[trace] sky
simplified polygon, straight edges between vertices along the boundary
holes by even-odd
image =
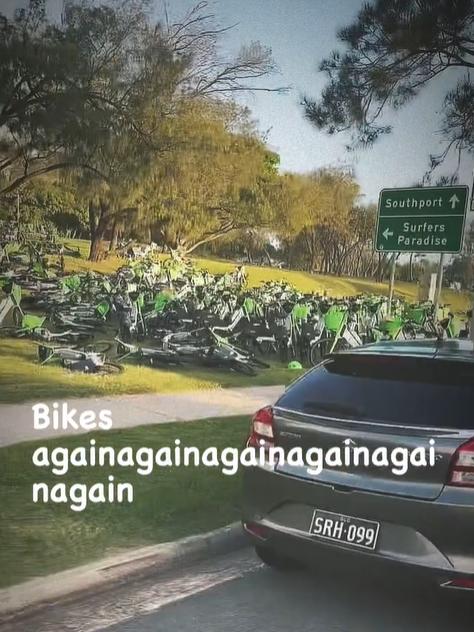
[[[421,179],[428,166],[430,153],[438,153],[441,148],[438,131],[444,95],[453,84],[455,77],[441,76],[426,88],[413,102],[397,113],[389,112],[384,120],[395,127],[393,133],[380,139],[373,148],[360,151],[355,154],[345,150],[349,138],[343,134],[332,136],[318,130],[306,120],[300,103],[302,94],[317,98],[325,83],[325,76],[318,71],[319,62],[338,46],[336,35],[338,29],[352,22],[362,4],[362,0],[211,0],[208,5],[222,26],[235,25],[225,36],[222,43],[222,54],[236,53],[242,44],[258,41],[270,47],[282,74],[267,81],[267,85],[279,85],[292,86],[287,94],[258,92],[239,98],[250,109],[261,130],[267,132],[268,144],[280,154],[282,171],[308,172],[324,166],[352,166],[362,191],[362,202],[375,202],[382,188],[412,185]],[[196,4],[197,0],[168,0],[167,5],[171,18],[178,18],[188,9]],[[471,186],[473,181],[474,157],[464,157],[459,174],[459,183]],[[0,0],[0,7],[6,14],[25,0]],[[61,0],[48,0],[50,13],[59,14]],[[455,169],[454,157],[440,173],[450,173]],[[163,6],[163,0],[154,0],[157,14]]]

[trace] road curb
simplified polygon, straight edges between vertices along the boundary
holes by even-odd
[[[28,616],[43,608],[61,602],[72,601],[91,592],[107,591],[114,586],[173,569],[204,558],[233,551],[245,546],[247,541],[239,522],[229,525],[207,533],[191,536],[175,541],[134,549],[128,552],[108,557],[86,565],[44,577],[39,577],[5,589],[0,590],[0,623],[21,616]]]

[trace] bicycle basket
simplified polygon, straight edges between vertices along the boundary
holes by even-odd
[[[451,326],[452,332],[454,337],[460,337],[460,334],[463,328],[463,323],[459,318],[455,316],[451,321]]]
[[[22,318],[21,324],[21,328],[30,331],[37,329],[42,327],[46,319],[46,316],[38,316],[34,314],[24,314]]]
[[[164,292],[159,292],[155,297],[154,304],[154,308],[157,313],[162,313],[165,309],[168,304],[172,299],[171,294]]]
[[[307,320],[311,312],[311,307],[306,304],[296,304],[292,310],[292,315],[295,321],[301,322]]]
[[[423,306],[408,306],[404,312],[405,318],[418,325],[422,325],[426,317],[427,312],[427,308]]]
[[[342,326],[346,318],[347,314],[347,309],[336,306],[331,306],[324,316],[325,328],[330,332],[336,333]]]
[[[395,318],[391,319],[386,319],[380,322],[380,330],[387,336],[392,339],[396,336],[400,329],[403,325],[403,319],[399,318]]]
[[[77,275],[73,275],[68,277],[63,278],[61,282],[63,290],[72,291],[78,291],[81,286],[81,278]]]
[[[45,271],[44,267],[40,261],[36,261],[33,265],[32,268],[32,272],[37,275],[39,276],[43,276],[45,272]]]
[[[101,301],[96,307],[96,311],[99,316],[105,319],[110,310],[110,304],[106,301]]]
[[[2,277],[1,279],[0,277],[0,290],[4,290],[11,282],[11,280],[6,277]]]
[[[249,297],[246,297],[243,303],[243,306],[244,310],[248,316],[252,315],[254,313],[256,306],[254,299],[253,299]]]

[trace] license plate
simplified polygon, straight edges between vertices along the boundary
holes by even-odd
[[[342,514],[316,509],[313,514],[310,529],[310,534],[322,539],[339,542],[369,550],[375,550],[380,528],[380,523]]]

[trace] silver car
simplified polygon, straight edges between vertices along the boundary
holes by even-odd
[[[431,341],[430,340],[374,344],[330,356],[288,388],[275,405],[256,412],[247,445],[264,449],[269,461],[244,470],[243,525],[261,558],[270,565],[284,568],[294,560],[317,559],[321,548],[408,565],[426,571],[442,586],[474,591],[474,352],[472,342],[465,340]],[[295,463],[279,455],[271,457],[270,449],[280,447],[287,456],[294,447],[304,452],[316,447],[327,456],[337,448],[349,458],[341,464],[338,459],[311,473],[306,463]],[[362,461],[361,456],[417,454],[418,458],[422,452],[430,457],[426,463],[410,460],[403,471],[381,457],[377,463]],[[358,461],[349,457],[358,452]]]

